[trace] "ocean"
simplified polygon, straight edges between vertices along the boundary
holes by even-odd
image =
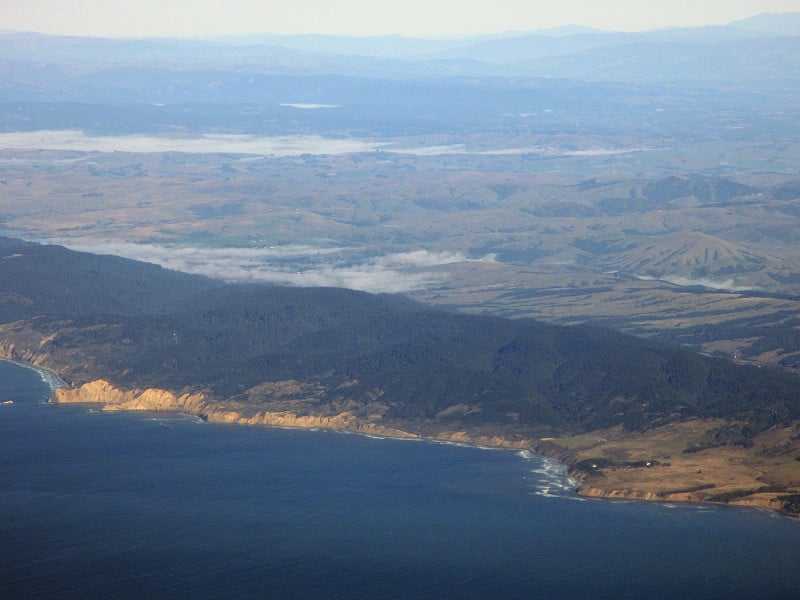
[[[504,598],[745,598],[796,599],[800,593],[800,521],[760,510],[582,499],[576,496],[562,466],[532,454],[414,441],[389,440],[337,433],[209,424],[187,416],[97,412],[86,406],[46,405],[51,389],[37,371],[0,361],[0,402],[13,399],[13,404],[0,404],[0,598]]]

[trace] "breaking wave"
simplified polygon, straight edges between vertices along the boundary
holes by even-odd
[[[530,472],[536,476],[529,479],[532,488],[531,494],[544,497],[552,497],[577,499],[575,492],[578,486],[578,482],[567,474],[567,466],[553,459],[537,455],[527,450],[522,450],[516,454],[524,460],[529,461],[533,467]]]
[[[0,359],[1,360],[12,363],[23,368],[34,371],[38,374],[42,382],[49,386],[52,392],[65,385],[64,381],[55,373],[49,370],[26,363],[20,362],[14,360]]]

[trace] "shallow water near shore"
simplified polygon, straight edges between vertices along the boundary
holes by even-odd
[[[207,424],[186,416],[91,412],[88,407],[45,405],[50,388],[35,371],[0,361],[0,401],[13,400],[14,404],[0,406],[0,594],[8,598],[106,598],[113,597],[206,598],[494,598],[655,598],[700,597],[795,598],[800,585],[800,521],[756,510],[578,499],[569,489],[569,482],[556,464],[531,454],[328,433]]]

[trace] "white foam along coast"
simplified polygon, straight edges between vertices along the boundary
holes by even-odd
[[[516,454],[528,462],[539,463],[530,471],[537,476],[532,493],[536,495],[547,497],[563,497],[578,498],[574,493],[578,487],[578,481],[567,475],[568,470],[567,466],[554,459],[541,456],[527,450],[522,450]]]
[[[19,361],[12,360],[0,359],[17,365],[24,368],[32,370],[38,373],[42,381],[49,386],[52,392],[61,387],[65,386],[66,384],[56,373],[50,370]]]

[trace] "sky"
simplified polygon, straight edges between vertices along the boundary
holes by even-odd
[[[695,26],[726,23],[765,12],[800,12],[800,0],[697,0],[691,3],[672,0],[227,0],[116,0],[105,2],[94,0],[1,0],[0,5],[0,30],[35,31],[42,33],[110,37],[174,37],[261,33],[318,33],[362,36],[396,34],[420,37],[448,37],[531,30],[571,25],[581,25],[616,31],[636,31],[676,26]]]

